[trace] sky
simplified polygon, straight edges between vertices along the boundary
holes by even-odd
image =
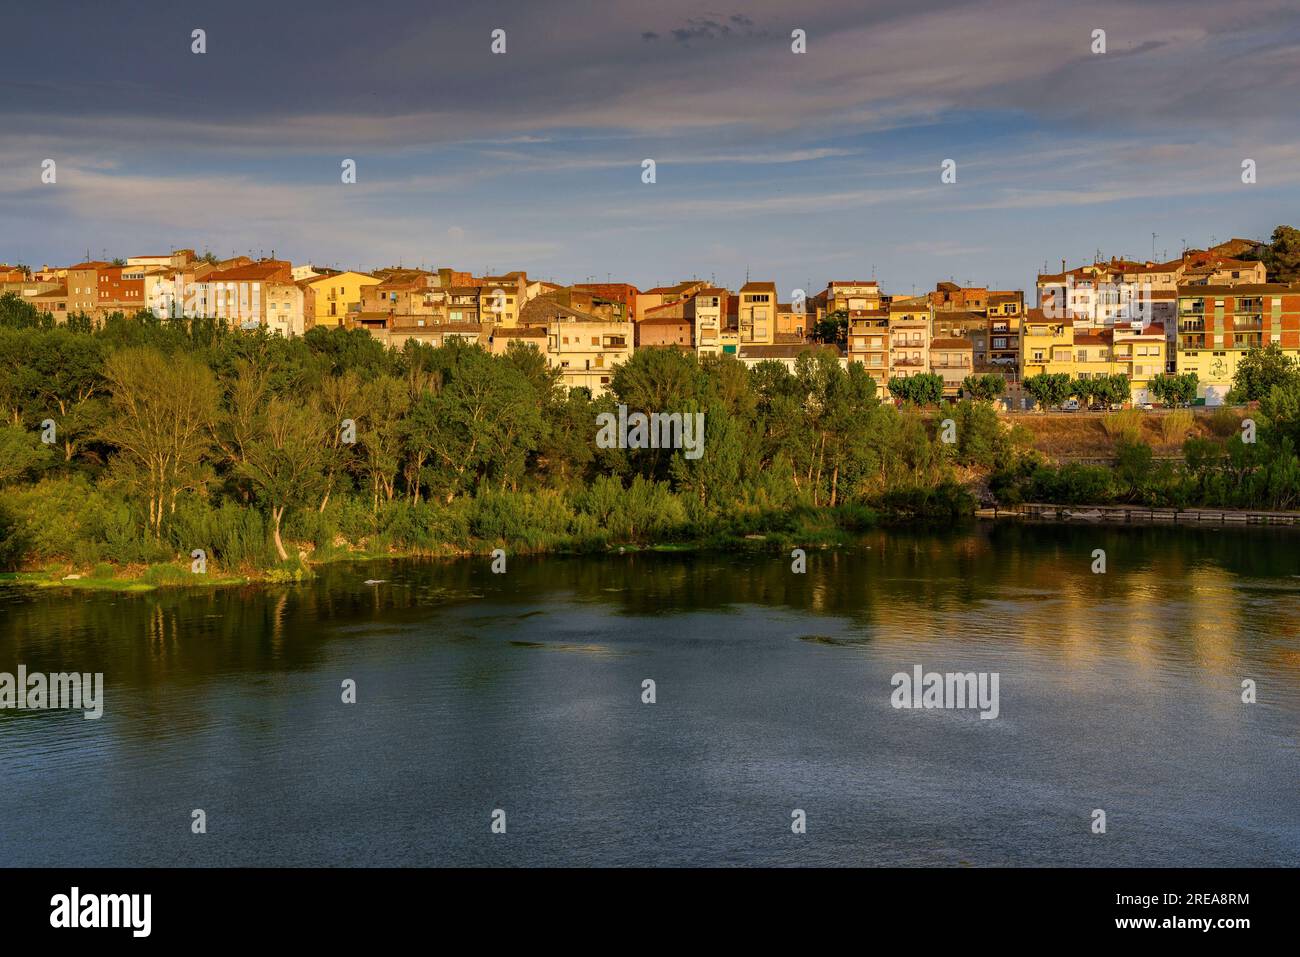
[[[776,281],[783,299],[833,280],[877,279],[887,293],[909,295],[943,281],[1032,290],[1035,273],[1113,255],[1165,258],[1235,236],[1265,239],[1278,223],[1300,225],[1300,9],[1295,0],[1088,2],[1073,0],[723,2],[474,2],[150,3],[14,4],[4,13],[5,56],[0,58],[0,262],[38,265],[161,253],[183,247],[364,269],[399,264],[494,273],[515,269],[560,282],[629,281],[644,289],[697,276],[737,289],[747,278]],[[56,160],[56,183],[40,180],[44,159]],[[1245,158],[1256,161],[1256,183],[1241,182]],[[356,161],[356,183],[341,182],[345,159]],[[956,163],[956,183],[941,183],[941,164]],[[193,53],[193,30],[205,30],[206,53]],[[494,30],[505,30],[505,53],[492,53]],[[1095,30],[1105,30],[1106,53],[1092,53]],[[794,30],[805,31],[806,53],[792,52]],[[642,182],[645,159],[655,160],[655,183]]]

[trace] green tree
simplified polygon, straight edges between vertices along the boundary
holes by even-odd
[[[218,403],[217,381],[208,367],[197,359],[181,354],[168,356],[150,347],[129,347],[110,354],[105,365],[105,376],[111,395],[109,410],[98,437],[116,449],[129,486],[145,499],[149,529],[155,538],[160,537],[166,516],[175,513],[177,499],[181,492],[198,490],[209,474],[208,462],[211,449],[210,424],[215,420]]]
[[[1238,402],[1256,401],[1263,398],[1276,386],[1300,379],[1300,371],[1294,358],[1283,352],[1279,345],[1271,343],[1262,349],[1252,349],[1239,358],[1233,380],[1233,386],[1229,395],[1230,400]]]
[[[1268,244],[1264,248],[1261,257],[1265,264],[1269,282],[1293,282],[1300,279],[1300,230],[1289,226],[1279,225],[1275,229]]]
[[[1149,381],[1148,390],[1157,400],[1171,407],[1178,407],[1192,404],[1196,397],[1198,378],[1196,373],[1190,372],[1183,374],[1158,374]]]
[[[888,382],[889,392],[896,398],[916,406],[936,405],[942,400],[944,383],[942,376],[936,373],[922,373],[905,377],[891,377]]]
[[[981,401],[991,401],[1006,392],[1006,380],[1004,376],[994,373],[986,373],[967,376],[961,384],[961,393],[963,397]]]
[[[251,482],[270,512],[274,545],[281,562],[288,558],[281,536],[282,521],[287,509],[314,504],[326,488],[326,471],[329,460],[327,442],[332,430],[330,421],[313,402],[273,397],[255,420],[251,434],[244,441],[237,471]]]
[[[1028,377],[1022,382],[1022,389],[1035,399],[1041,408],[1045,409],[1058,406],[1071,396],[1074,383],[1070,376],[1064,373],[1043,373]]]

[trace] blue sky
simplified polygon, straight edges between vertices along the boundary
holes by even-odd
[[[645,288],[697,275],[736,288],[747,276],[775,280],[782,292],[875,275],[889,292],[908,294],[944,279],[1029,289],[1038,270],[1112,254],[1138,258],[1160,255],[1234,236],[1265,237],[1277,223],[1300,224],[1300,9],[1291,1],[1075,3],[1070,0],[877,3],[517,3],[29,4],[6,12],[7,56],[0,60],[0,262],[69,263],[84,256],[153,254],[182,246],[369,268],[401,262],[485,272],[518,268],[560,281],[626,280]],[[342,159],[357,161],[357,184],[340,183]],[[194,28],[207,30],[207,54],[190,53]],[[45,157],[58,163],[57,184],[39,182]],[[1257,161],[1258,183],[1240,183],[1244,158]],[[491,30],[505,29],[507,53],[491,54]],[[791,53],[790,32],[806,30],[807,53]],[[940,163],[957,162],[957,183],[940,183]],[[645,157],[657,161],[657,183],[640,182]],[[1107,53],[1090,52],[1094,29],[1106,30]]]

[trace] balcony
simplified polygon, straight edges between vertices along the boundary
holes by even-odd
[[[924,363],[922,359],[905,358],[896,358],[892,359],[892,365],[898,367],[921,367]]]
[[[1203,335],[1184,335],[1179,337],[1178,347],[1182,350],[1202,350],[1207,348],[1206,341],[1206,337]]]
[[[1205,328],[1204,322],[1203,318],[1183,320],[1179,322],[1179,332],[1190,332],[1203,333]]]

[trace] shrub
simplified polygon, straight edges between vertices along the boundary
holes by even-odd
[[[1137,410],[1129,409],[1105,416],[1102,421],[1103,428],[1108,436],[1117,441],[1138,442],[1141,436],[1142,413]]]
[[[1164,445],[1174,445],[1182,442],[1193,425],[1194,415],[1190,410],[1180,409],[1165,414],[1161,419],[1161,429]]]

